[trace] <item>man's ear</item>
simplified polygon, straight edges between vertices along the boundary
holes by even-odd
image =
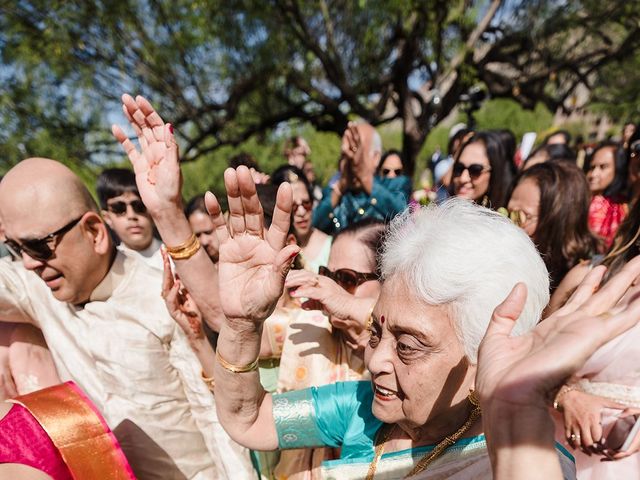
[[[98,254],[106,254],[110,251],[112,247],[110,234],[104,220],[95,212],[87,212],[83,221],[86,234],[90,235],[93,243],[94,249]]]
[[[376,151],[372,154],[371,165],[372,170],[373,168],[373,173],[375,174],[380,163],[381,157],[382,156],[381,152],[377,151]]]
[[[113,229],[113,224],[111,216],[111,212],[110,212],[107,210],[101,210],[101,213],[102,217],[108,226]]]

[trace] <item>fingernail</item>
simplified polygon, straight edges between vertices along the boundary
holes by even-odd
[[[171,134],[175,133],[174,132],[174,129],[172,124],[170,123],[169,122],[168,127]]]
[[[295,251],[297,252],[292,253],[289,258],[290,261],[294,259],[299,253],[299,251]]]

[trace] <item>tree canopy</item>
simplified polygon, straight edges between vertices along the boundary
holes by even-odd
[[[300,121],[323,131],[341,133],[350,119],[360,117],[377,126],[396,121],[401,122],[403,150],[411,166],[431,129],[449,115],[469,88],[479,86],[491,96],[510,98],[531,109],[540,101],[552,111],[559,107],[570,108],[566,101],[578,85],[596,88],[604,68],[635,54],[640,40],[640,7],[627,1],[479,0],[358,0],[210,0],[90,0],[79,2],[21,1],[0,3],[0,78],[4,87],[0,95],[0,154],[7,167],[28,155],[63,155],[71,165],[100,164],[100,160],[118,151],[107,124],[119,120],[119,95],[124,92],[145,94],[178,130],[185,161],[200,159],[223,147],[236,146],[255,136],[267,135],[284,122]]]

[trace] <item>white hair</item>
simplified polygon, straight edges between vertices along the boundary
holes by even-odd
[[[380,135],[374,127],[371,140],[370,155],[374,155],[377,153],[382,153],[382,140]]]
[[[530,331],[537,323],[549,299],[549,278],[547,270],[534,245],[525,232],[500,214],[463,199],[454,198],[437,205],[431,205],[412,213],[407,210],[393,220],[383,247],[381,267],[383,280],[400,274],[419,299],[431,305],[448,305],[454,320],[454,326],[468,358],[475,365],[479,345],[484,335],[493,311],[507,296],[517,282],[523,282],[528,288],[527,302],[514,330],[515,335]]]

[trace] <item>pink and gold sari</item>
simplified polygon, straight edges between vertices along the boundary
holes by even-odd
[[[48,474],[55,480],[82,479],[121,480],[133,480],[135,476],[115,437],[96,408],[80,389],[72,381],[8,400],[14,405],[6,416],[0,420],[0,463],[11,463],[27,465]]]

